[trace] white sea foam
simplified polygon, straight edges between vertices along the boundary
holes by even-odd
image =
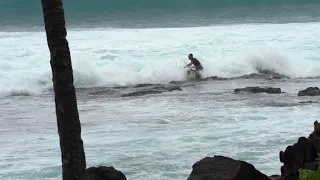
[[[79,94],[77,98],[87,163],[88,167],[103,165],[112,166],[125,173],[128,179],[147,180],[185,180],[191,172],[193,163],[206,156],[223,155],[249,162],[264,173],[271,174],[279,174],[281,165],[278,155],[279,151],[294,143],[301,136],[307,136],[313,129],[312,123],[319,115],[318,104],[299,104],[300,101],[320,101],[319,97],[297,97],[297,91],[319,83],[318,78],[308,81],[284,81],[274,82],[263,80],[238,80],[222,82],[212,82],[193,87],[183,87],[183,91],[169,93],[164,95],[146,96],[131,98],[104,98]],[[172,80],[183,79],[183,70],[179,64],[191,52],[201,61],[205,69],[205,75],[234,76],[255,72],[256,67],[273,70],[295,77],[317,76],[319,71],[319,37],[319,23],[304,24],[244,25],[209,27],[165,29],[97,29],[93,31],[77,30],[69,30],[68,40],[70,44],[76,87],[84,87],[135,84],[145,82],[166,82]],[[41,93],[52,86],[48,50],[45,33],[33,32],[17,33],[0,33],[0,93],[20,96],[0,97],[0,142],[1,146],[0,157],[0,179],[13,180],[61,180],[61,160],[55,113],[54,98],[46,96],[27,96]],[[268,85],[281,88],[285,93],[275,95],[265,94],[232,94],[234,88],[258,85]]]
[[[231,77],[256,72],[255,66],[273,70],[293,77],[320,76],[319,40],[320,32],[314,30],[320,27],[319,23],[300,24],[243,25],[185,28],[159,29],[104,29],[68,31],[68,38],[71,51],[76,87],[84,87],[126,85],[145,82],[158,83],[184,79],[184,69],[176,65],[182,59],[187,59],[187,54],[192,53],[200,60],[204,67],[204,76],[218,76]],[[49,53],[44,32],[0,32],[0,94],[6,94],[16,92],[27,92],[31,94],[39,94],[45,89],[52,86],[49,59]]]

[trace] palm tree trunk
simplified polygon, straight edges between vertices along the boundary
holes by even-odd
[[[60,142],[62,161],[62,168],[63,180],[85,180],[85,174],[86,164],[83,143],[81,137],[81,126],[78,113],[76,96],[75,92],[75,88],[73,84],[73,73],[68,42],[66,39],[67,31],[66,33],[64,11],[62,4],[62,0],[42,0],[42,5],[48,46],[50,51],[51,57],[50,61],[53,78],[53,85],[55,97],[55,104],[58,130]]]

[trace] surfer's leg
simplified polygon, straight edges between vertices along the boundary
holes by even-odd
[[[197,79],[201,79],[201,75],[200,71],[196,71],[195,78]]]
[[[195,78],[197,79],[201,79],[201,72],[203,69],[203,67],[201,65],[196,67],[196,71]]]

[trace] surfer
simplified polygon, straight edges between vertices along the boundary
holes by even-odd
[[[196,73],[196,77],[197,79],[201,78],[201,74],[200,73],[203,69],[203,67],[198,59],[197,59],[192,56],[194,55],[190,53],[188,56],[188,59],[192,61],[190,63],[186,65],[187,67],[192,65],[192,63],[195,67]]]

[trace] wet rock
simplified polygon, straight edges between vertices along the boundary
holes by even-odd
[[[257,79],[266,78],[267,76],[263,74],[255,73],[251,73],[253,74],[246,74],[236,78],[252,79]]]
[[[86,180],[127,180],[124,174],[120,171],[119,171],[112,167],[98,166],[100,167],[91,167],[87,169],[86,170]]]
[[[10,96],[32,96],[32,93],[25,91],[21,91],[17,90],[15,91],[11,91]]]
[[[116,86],[112,88],[116,89],[125,89],[129,87],[127,86]]]
[[[316,101],[302,101],[298,103],[304,104],[315,103],[320,103]]]
[[[138,90],[140,91],[136,91],[127,93],[121,94],[121,97],[125,97],[136,96],[141,96],[151,94],[159,94],[163,92],[164,91],[158,90]]]
[[[306,76],[308,77],[303,77],[303,79],[320,79],[320,76]]]
[[[304,90],[298,92],[298,96],[320,96],[320,89],[317,87],[309,87]]]
[[[95,90],[95,89],[91,92],[88,93],[88,95],[104,95],[109,94],[109,95],[117,93],[118,91],[113,89],[105,88],[107,89],[99,90]]]
[[[166,86],[168,87],[164,87],[163,90],[170,91],[171,92],[177,90],[177,91],[181,91],[182,90],[180,86]]]
[[[225,78],[216,76],[211,76],[207,77],[204,77],[206,78],[192,80],[182,81],[170,81],[169,84],[181,84],[193,82],[197,82],[208,81],[221,81],[230,80],[229,78]]]
[[[254,166],[246,162],[232,159],[227,157],[221,156],[216,156],[212,157],[207,157],[197,162],[193,165],[193,169],[188,179],[189,180],[250,180],[271,180],[267,176],[256,170]]]
[[[270,79],[268,80],[277,79],[290,79],[290,77],[277,73],[273,73],[269,72],[270,73],[256,73],[246,74],[236,78],[237,79],[241,78],[242,79]]]
[[[243,88],[238,88],[233,91],[237,93],[240,92],[246,92],[255,93],[259,93],[263,92],[271,94],[281,93],[281,89],[280,88],[264,87],[266,88],[260,87],[247,87]]]
[[[225,78],[216,76],[209,76],[211,77],[207,77],[200,80],[204,81],[215,80],[229,80],[229,78]]]
[[[147,87],[154,86],[154,84],[144,83],[142,84],[138,84],[133,87],[136,88]]]
[[[285,78],[289,79],[291,78],[287,76],[276,72],[273,70],[268,69],[256,68],[258,72],[258,73],[262,74],[267,75],[271,78],[276,79],[281,79]]]
[[[136,89],[132,92],[125,93],[121,94],[121,97],[139,96],[141,96],[151,94],[159,94],[165,92],[180,91],[182,90],[180,86],[176,85],[166,85],[168,86],[162,85],[151,85],[151,87],[143,88],[138,88]],[[143,86],[142,84],[141,86]],[[147,86],[149,86],[148,84]]]
[[[189,81],[170,81],[169,84],[180,84],[187,83]]]

